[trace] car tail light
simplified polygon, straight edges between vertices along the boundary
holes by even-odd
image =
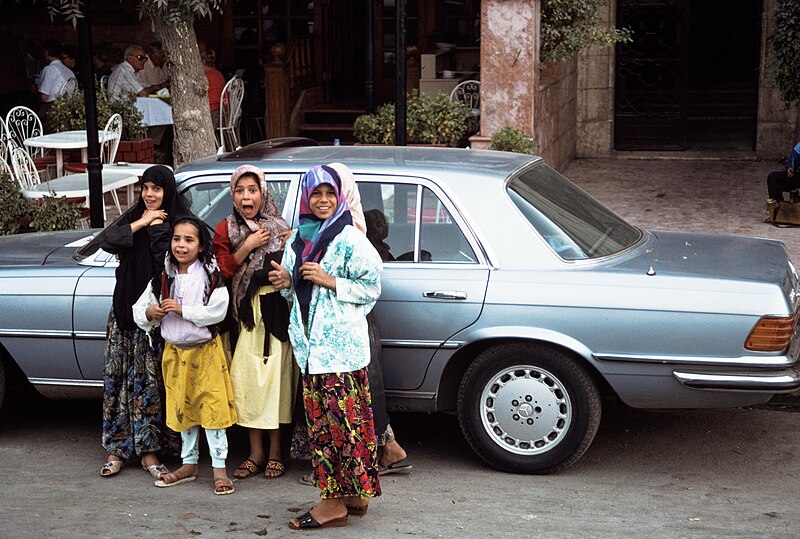
[[[776,352],[785,350],[788,346],[791,340],[798,317],[797,311],[793,316],[781,317],[762,317],[754,326],[745,342],[745,348],[753,351]]]

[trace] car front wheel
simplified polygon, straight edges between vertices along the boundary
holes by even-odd
[[[514,343],[493,347],[480,354],[466,372],[460,386],[458,398],[458,416],[464,436],[478,455],[494,468],[510,472],[545,474],[559,471],[576,462],[589,447],[598,429],[601,413],[601,402],[598,390],[587,371],[570,355],[549,347],[526,343]]]

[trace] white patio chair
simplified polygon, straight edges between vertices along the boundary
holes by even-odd
[[[0,174],[5,174],[10,177],[12,181],[16,181],[16,179],[11,168],[11,167],[4,157],[0,157]]]
[[[57,94],[57,98],[73,92],[78,89],[78,82],[75,77],[71,77],[65,81],[62,85],[58,93]]]
[[[234,77],[225,84],[221,96],[219,138],[221,153],[225,153],[240,148],[239,137],[239,127],[241,116],[241,110],[244,92],[244,82],[239,77]]]
[[[7,129],[5,121],[1,116],[0,118],[0,158],[4,159],[6,162],[10,162],[10,151],[13,146],[11,140],[10,135]]]
[[[22,191],[32,189],[41,183],[41,178],[39,175],[33,160],[24,148],[14,148],[12,151],[12,164],[16,178]],[[67,198],[68,203],[82,205],[79,221],[83,228],[88,228],[89,218],[88,208],[85,206],[86,200],[83,196],[75,198]],[[106,218],[105,204],[103,208],[104,214],[104,221]]]
[[[469,132],[473,132],[477,131],[479,127],[480,109],[480,81],[474,80],[465,80],[460,83],[451,91],[450,100],[459,104],[470,112],[468,127]]]
[[[120,114],[114,113],[108,120],[105,126],[103,140],[101,144],[100,152],[101,164],[106,165],[113,163],[118,149],[121,137],[123,122]],[[64,170],[67,175],[78,173],[83,173],[87,171],[87,163],[71,163],[64,166]],[[121,214],[121,206],[119,200],[117,191],[111,191],[111,195],[118,212]]]
[[[17,147],[24,148],[23,141],[34,136],[39,136],[43,134],[43,129],[41,121],[36,113],[27,107],[23,106],[15,106],[7,113],[5,121],[9,137]],[[29,153],[32,158],[41,157],[44,155],[42,148],[32,148]]]
[[[24,140],[35,136],[39,136],[44,133],[41,121],[36,113],[27,107],[23,106],[15,106],[7,113],[5,122],[8,137],[13,146],[11,147],[25,148],[28,153],[33,160],[38,171],[48,180],[50,176],[47,168],[56,165],[56,158],[52,155],[44,155],[44,148],[35,148],[27,149],[24,145]]]
[[[21,190],[25,190],[33,188],[41,183],[41,179],[33,160],[24,148],[16,147],[11,150],[11,164],[13,168],[15,176],[20,186]]]

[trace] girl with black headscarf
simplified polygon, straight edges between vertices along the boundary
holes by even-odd
[[[101,469],[101,476],[109,477],[117,474],[127,460],[140,456],[142,466],[155,479],[168,472],[155,454],[167,445],[177,447],[180,443],[176,434],[165,427],[163,399],[164,389],[161,366],[163,343],[158,337],[150,343],[146,333],[137,326],[133,318],[132,307],[154,276],[162,272],[166,253],[170,244],[170,232],[176,219],[189,214],[176,190],[174,174],[167,166],[155,165],[144,172],[141,182],[141,193],[137,203],[103,231],[99,239],[100,247],[119,258],[111,313],[108,321],[104,368],[103,430],[102,443],[109,457]]]

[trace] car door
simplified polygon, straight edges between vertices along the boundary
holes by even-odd
[[[424,178],[373,176],[356,177],[368,225],[368,235],[385,260],[381,279],[382,291],[375,312],[381,336],[385,384],[388,390],[412,390],[422,386],[434,352],[440,349],[451,350],[447,357],[461,344],[449,341],[450,337],[475,322],[481,311],[487,287],[489,268],[478,243],[452,202],[434,182]],[[375,235],[374,223],[382,221],[385,226],[385,237],[378,239]]]

